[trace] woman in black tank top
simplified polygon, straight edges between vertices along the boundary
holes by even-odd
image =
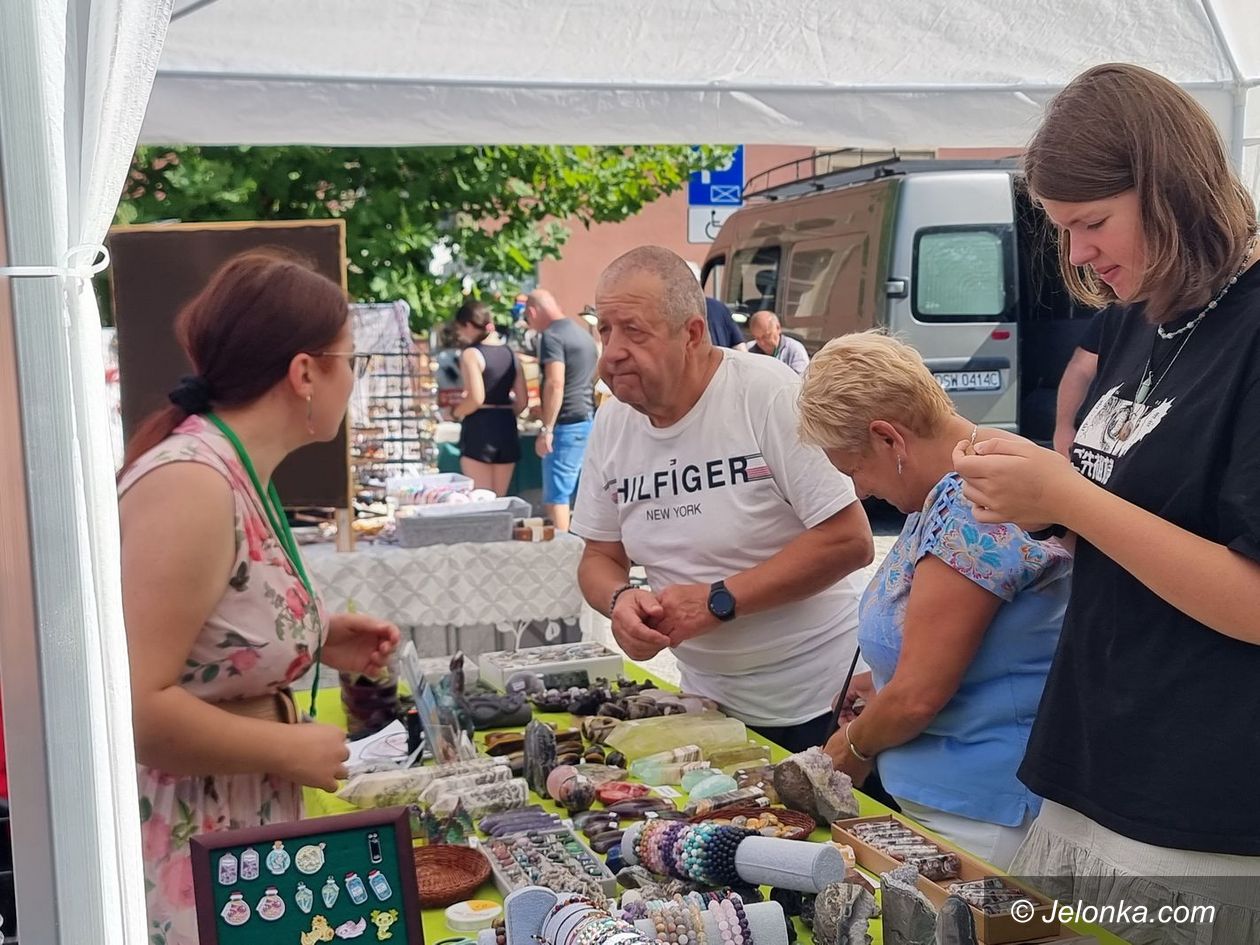
[[[461,472],[473,480],[476,488],[489,489],[501,496],[506,494],[520,451],[516,417],[527,409],[528,399],[523,372],[515,354],[498,335],[489,308],[480,301],[468,301],[455,314],[456,333],[465,348],[461,355],[460,364],[464,382],[464,398],[452,410],[452,418],[461,421]]]

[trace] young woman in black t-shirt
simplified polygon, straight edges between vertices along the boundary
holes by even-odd
[[[1105,65],[1080,75],[1053,101],[1024,158],[1028,187],[1058,231],[1065,280],[1080,302],[1110,306],[1097,374],[1069,459],[1015,436],[1000,436],[954,453],[979,521],[1012,521],[1036,530],[1055,522],[1075,535],[1074,585],[1059,645],[1019,776],[1047,801],[1013,867],[1025,876],[1062,878],[1046,885],[1063,900],[1161,905],[1212,903],[1218,907],[1210,933],[1190,925],[1115,923],[1129,941],[1260,942],[1260,806],[1254,801],[1260,776],[1260,312],[1255,206],[1233,171],[1208,114],[1173,83],[1133,65]]]

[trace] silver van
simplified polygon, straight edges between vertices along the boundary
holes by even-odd
[[[1057,252],[1048,222],[1020,189],[1014,160],[907,160],[897,157],[844,169],[812,173],[822,155],[772,169],[745,187],[746,206],[725,220],[700,272],[706,293],[725,301],[735,312],[776,311],[787,333],[803,342],[811,354],[832,337],[880,325],[914,346],[967,419],[1048,442],[1053,434],[1057,385],[1092,312],[1073,306],[1058,273]]]

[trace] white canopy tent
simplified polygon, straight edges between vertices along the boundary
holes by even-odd
[[[1253,154],[1260,146],[1260,9],[1254,0],[852,0],[567,0],[559,5],[517,0],[473,3],[378,0],[368,8],[340,0],[181,0],[174,15],[142,134],[144,141],[166,143],[301,143],[375,145],[474,143],[791,143],[878,147],[1020,145],[1030,136],[1046,99],[1087,65],[1119,60],[1145,64],[1192,90],[1213,115],[1236,156],[1250,135]]]
[[[168,34],[172,0],[8,0],[0,4],[0,300],[0,450],[7,489],[0,490],[1,656],[11,770],[23,942],[147,941],[140,880],[125,638],[121,621],[117,527],[96,311],[84,261],[105,234],[136,138],[159,143],[311,143],[371,146],[492,142],[825,143],[860,146],[1017,145],[1028,137],[1047,98],[1085,66],[1114,59],[1143,63],[1187,86],[1209,108],[1256,191],[1260,146],[1260,20],[1255,0],[854,0],[568,0],[564,2],[379,0],[369,5],[339,0],[179,0]]]

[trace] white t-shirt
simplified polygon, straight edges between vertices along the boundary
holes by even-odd
[[[722,349],[723,360],[703,395],[686,416],[668,428],[654,428],[646,416],[614,399],[597,411],[582,473],[571,531],[587,540],[621,542],[631,560],[644,566],[651,587],[658,592],[673,584],[722,581],[769,559],[800,534],[857,501],[851,480],[833,468],[820,449],[804,446],[798,438],[796,403],[800,378],[781,361]],[[841,687],[856,647],[857,607],[863,584],[852,574],[811,598],[735,619],[676,647],[684,690],[717,699],[728,713],[752,725],[767,727],[792,725],[824,715]]]

